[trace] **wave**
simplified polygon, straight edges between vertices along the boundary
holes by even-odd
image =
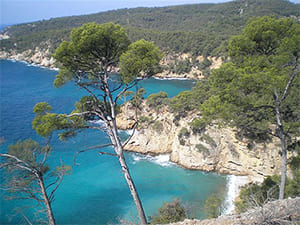
[[[104,121],[100,119],[98,120],[89,120],[90,123],[100,125],[106,125]]]
[[[171,77],[164,78],[156,77],[154,76],[153,78],[157,80],[194,80],[190,78],[182,78],[176,77],[178,78],[174,77],[175,78]]]
[[[131,155],[135,163],[141,161],[148,161],[159,165],[165,167],[175,166],[177,164],[172,163],[170,160],[170,155],[168,154],[163,154],[155,156],[146,155],[135,153]]]
[[[242,186],[248,183],[248,176],[244,176],[228,175],[227,178],[227,193],[224,204],[225,205],[225,209],[224,209],[222,214],[224,215],[232,213],[235,209],[235,203],[234,205],[235,200],[238,196],[241,188]]]
[[[53,67],[49,67],[43,66],[39,64],[34,63],[30,63],[24,60],[19,60],[7,58],[7,59],[4,60],[8,60],[12,62],[19,62],[25,64],[27,65],[25,66],[32,67],[37,67],[41,68],[55,71],[59,71],[59,68]]]

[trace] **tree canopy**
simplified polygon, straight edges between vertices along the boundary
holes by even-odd
[[[210,86],[210,98],[201,105],[201,107],[204,119],[208,120],[216,118],[221,118],[226,122],[234,126],[238,126],[242,130],[257,137],[262,137],[262,135],[272,135],[279,138],[281,142],[282,166],[282,179],[285,179],[286,171],[286,155],[287,145],[291,144],[296,141],[296,136],[299,135],[300,115],[300,88],[299,66],[300,46],[300,25],[291,19],[278,19],[271,17],[262,17],[251,20],[243,30],[241,34],[232,38],[229,42],[229,54],[232,61],[223,65],[212,73],[209,80]],[[282,199],[284,193],[283,186],[284,181],[282,180],[280,191],[280,196]],[[272,128],[271,124],[276,124],[276,129]]]
[[[63,139],[76,135],[77,131],[83,129],[94,129],[104,131],[110,139],[111,143],[106,143],[89,149],[101,149],[102,147],[113,146],[115,154],[101,151],[100,154],[107,154],[117,157],[120,164],[137,209],[142,224],[147,224],[146,217],[140,200],[131,176],[123,154],[124,143],[122,143],[119,136],[116,118],[119,108],[119,100],[125,97],[130,89],[137,85],[139,78],[146,78],[153,75],[162,57],[162,52],[151,42],[140,40],[130,44],[127,34],[121,26],[116,24],[110,23],[101,24],[93,23],[89,23],[72,30],[69,41],[62,42],[55,52],[54,56],[60,69],[55,79],[54,84],[57,88],[72,80],[78,86],[87,92],[87,96],[83,96],[80,100],[75,103],[74,110],[69,114],[57,114],[51,112],[51,106],[44,102],[36,104],[34,111],[36,115],[32,124],[37,133],[44,136],[49,136],[54,130],[61,130],[60,138]],[[102,120],[102,124],[91,123],[90,120]],[[115,73],[117,67],[120,67],[120,73]],[[119,79],[115,79],[117,75]]]

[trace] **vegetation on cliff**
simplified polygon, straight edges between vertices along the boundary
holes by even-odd
[[[300,16],[300,5],[291,3],[284,0],[268,0],[264,1],[250,0],[244,0],[218,4],[199,4],[179,6],[174,6],[158,8],[146,8],[126,9],[116,10],[88,15],[58,18],[30,23],[16,25],[5,29],[3,33],[9,34],[10,38],[5,40],[1,40],[1,50],[8,51],[14,49],[20,52],[29,49],[35,49],[38,45],[39,49],[50,48],[52,53],[62,40],[68,40],[69,34],[72,28],[81,26],[82,24],[90,22],[102,23],[111,22],[117,23],[125,27],[131,41],[135,41],[141,39],[152,41],[158,46],[166,51],[171,50],[177,52],[191,52],[197,55],[206,55],[224,56],[226,51],[226,43],[231,36],[239,33],[250,17],[272,15],[278,17]]]

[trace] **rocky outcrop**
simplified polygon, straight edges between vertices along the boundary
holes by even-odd
[[[173,223],[170,225],[232,225],[267,225],[271,224],[290,225],[295,225],[299,224],[300,220],[300,197],[292,199],[287,199],[274,201],[267,204],[261,207],[258,207],[241,214],[235,215],[227,215],[221,216],[215,219],[197,220],[191,220],[187,219],[182,222]]]
[[[37,47],[33,50],[27,50],[20,53],[19,53],[15,51],[8,52],[4,51],[0,51],[0,59],[9,59],[17,61],[25,61],[28,63],[50,68],[55,68],[54,64],[56,62],[55,61],[49,49],[44,50]]]
[[[155,74],[155,77],[165,79],[202,79],[205,77],[203,71],[199,68],[198,64],[203,63],[204,59],[205,58],[201,55],[200,55],[196,57],[188,53],[181,54],[172,52],[165,55],[161,62],[161,65],[165,67],[165,69],[162,73]],[[185,61],[187,60],[190,64],[191,68],[189,72],[184,72],[179,74],[172,71],[172,69],[166,69],[171,67],[170,66],[170,65],[174,65],[181,61]],[[210,70],[215,69],[220,67],[223,62],[221,58],[213,57],[207,57],[207,59],[212,63],[209,67]],[[196,62],[197,62],[197,64],[193,64]]]
[[[204,133],[193,133],[189,124],[195,117],[200,116],[195,113],[191,113],[184,118],[177,121],[172,113],[168,112],[166,108],[162,109],[158,112],[150,109],[143,103],[142,110],[138,130],[125,147],[126,151],[131,151],[153,155],[170,153],[170,160],[186,168],[205,171],[215,171],[223,174],[244,175],[248,175],[251,181],[261,181],[267,176],[280,173],[281,159],[279,153],[280,149],[280,145],[279,141],[275,139],[271,141],[263,143],[259,143],[243,138],[242,140],[237,138],[237,130],[227,127],[220,128],[217,124],[207,127]],[[134,113],[127,104],[121,109],[123,110],[119,117],[118,124],[120,124],[120,128],[131,128],[130,124],[134,124]]]
[[[48,43],[44,43],[44,46],[49,46],[44,49],[37,47],[35,49],[31,49],[21,52],[17,52],[16,50],[6,51],[0,51],[0,59],[9,59],[17,61],[24,61],[28,63],[50,68],[55,68],[55,61],[50,50],[50,47]],[[204,77],[203,72],[196,66],[191,66],[190,72],[181,74],[175,73],[168,69],[165,69],[163,72],[155,74],[154,77],[162,79],[203,79]],[[192,56],[189,54],[184,54],[172,53],[166,55],[161,62],[161,65],[167,67],[171,64],[179,61],[188,60],[192,63]],[[222,63],[221,58],[209,57],[208,58],[212,63],[209,69],[219,68]],[[4,34],[0,36],[0,40],[3,39],[10,37]],[[197,59],[200,62],[202,62],[204,58],[203,56],[198,56]],[[115,68],[114,71],[119,73],[119,68]]]

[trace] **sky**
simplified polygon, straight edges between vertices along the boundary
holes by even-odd
[[[57,17],[67,16],[88,14],[123,8],[148,7],[155,7],[186,4],[205,3],[214,3],[227,2],[232,0],[59,0],[0,0],[0,25],[8,25],[29,22]],[[291,0],[291,2],[300,3],[300,0]]]

